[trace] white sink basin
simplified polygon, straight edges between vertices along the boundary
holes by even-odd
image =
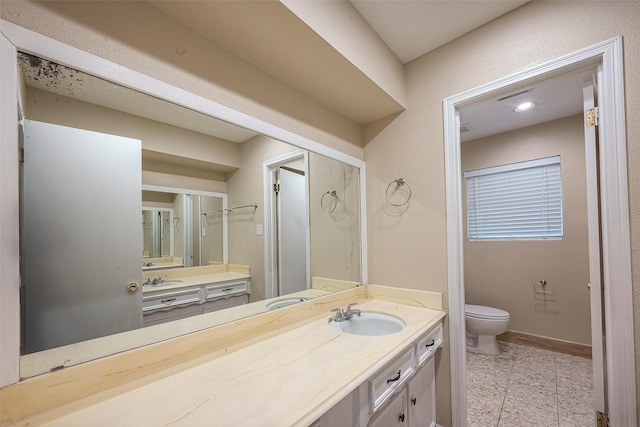
[[[182,280],[165,280],[160,283],[155,284],[151,283],[145,286],[159,287],[163,286],[176,285],[182,283]]]
[[[269,311],[288,306],[303,302],[307,300],[307,298],[302,298],[299,297],[295,298],[289,298],[276,301],[273,302],[268,304],[267,307]]]
[[[404,330],[405,324],[401,319],[393,316],[380,313],[366,312],[362,312],[361,316],[355,316],[348,320],[337,322],[330,320],[329,324],[334,328],[342,332],[356,335],[377,336],[392,334]]]

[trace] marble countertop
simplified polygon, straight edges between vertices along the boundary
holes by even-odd
[[[326,307],[326,311],[299,322],[277,334],[270,336],[217,358],[190,365],[183,370],[104,399],[90,399],[86,402],[76,402],[72,411],[54,419],[42,420],[45,426],[125,426],[160,425],[183,426],[233,425],[266,427],[271,426],[307,426],[396,356],[444,316],[443,311],[391,302],[380,299],[367,299],[360,302],[359,308],[363,311],[388,313],[403,319],[407,325],[401,332],[384,336],[360,336],[341,333],[328,325],[330,307]],[[282,313],[292,313],[292,309],[282,309]]]

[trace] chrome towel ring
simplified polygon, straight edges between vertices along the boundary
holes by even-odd
[[[338,201],[337,194],[335,190],[331,191],[328,191],[323,194],[320,201],[321,209],[326,213],[333,213],[338,205]],[[329,209],[328,205],[329,207],[332,199],[333,201],[333,207]],[[326,196],[330,196],[332,198],[325,200],[325,199]],[[324,205],[327,204],[327,206]]]
[[[385,193],[385,198],[386,202],[395,207],[400,207],[406,205],[410,200],[412,195],[412,191],[410,186],[407,181],[406,182],[403,178],[399,178],[392,181],[388,186]],[[390,199],[397,190],[406,185],[408,190],[408,194],[403,202],[399,203],[393,203]],[[396,184],[396,186],[392,192],[390,193],[393,184]]]

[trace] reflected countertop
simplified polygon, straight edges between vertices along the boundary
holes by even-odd
[[[239,280],[248,280],[252,277],[248,274],[235,272],[225,272],[207,273],[199,275],[189,276],[180,276],[178,269],[174,279],[168,278],[163,278],[166,283],[162,283],[155,285],[143,285],[143,293],[162,291],[192,286],[200,286],[210,284],[214,284],[228,281]],[[153,278],[158,276],[151,275],[147,277]],[[179,280],[179,283],[174,282]]]
[[[141,288],[143,293],[162,291],[191,286],[197,286],[235,280],[250,280],[250,268],[246,266],[231,264],[221,264],[217,265],[183,268],[169,269],[149,271],[143,271],[143,277],[153,279],[162,276],[164,281],[170,283],[164,283],[156,285],[146,285]]]
[[[150,271],[165,269],[174,268],[180,268],[184,267],[183,258],[177,257],[164,257],[162,258],[143,258],[142,262],[143,262],[142,268],[143,272]]]

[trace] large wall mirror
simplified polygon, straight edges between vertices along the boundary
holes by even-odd
[[[60,63],[24,52],[18,52],[21,106],[25,118],[21,178],[23,340],[20,376],[29,377],[60,366],[67,366],[266,311],[266,302],[309,287],[314,280],[338,282],[346,287],[362,283],[362,170],[353,163],[338,160],[99,78]],[[161,269],[183,269],[230,264],[250,267],[250,294],[245,308],[227,308],[209,321],[199,319],[193,326],[165,324],[142,328],[140,302],[130,305],[131,295],[141,293],[143,282]],[[60,300],[81,306],[72,317],[52,327]],[[81,245],[84,255],[59,263],[48,262],[52,253],[70,251],[73,245]],[[301,192],[285,201],[273,202],[281,182],[290,182]],[[105,294],[106,281],[125,280],[117,296]],[[112,279],[114,270],[125,271],[124,257],[135,265],[120,279]],[[291,284],[282,278],[282,271],[299,270]],[[64,331],[62,340],[49,341],[54,327]],[[42,241],[42,231],[57,230],[51,241]],[[305,224],[297,242],[293,235],[298,224]],[[60,132],[62,145],[50,141]],[[108,316],[94,322],[90,319],[100,313]],[[77,280],[64,279],[69,271]]]

